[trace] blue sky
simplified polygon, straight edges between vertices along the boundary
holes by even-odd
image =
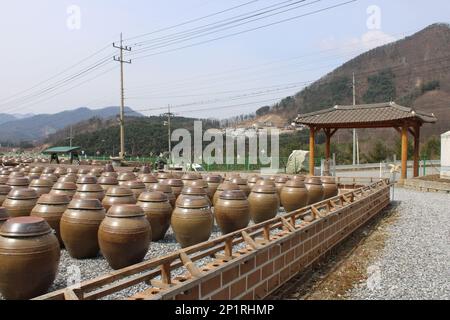
[[[311,13],[347,0],[306,0],[301,8],[220,33],[184,42],[177,46],[187,45],[219,36],[304,14],[310,14],[298,19],[236,36],[193,47],[138,59],[125,67],[126,104],[146,114],[160,114],[168,104],[173,105],[173,111],[180,115],[222,118],[253,111],[257,108],[299,91],[306,82],[317,79],[357,54],[376,46],[411,34],[435,22],[450,22],[450,2],[442,0],[421,1],[417,0],[361,0],[321,12]],[[116,53],[111,44],[122,31],[126,39],[246,3],[251,0],[194,0],[190,1],[172,0],[161,1],[83,0],[62,1],[48,0],[15,0],[1,3],[0,30],[3,43],[0,64],[0,113],[51,113],[83,106],[95,108],[119,104],[119,71],[116,62],[108,62],[75,81],[67,82],[65,86],[54,87],[55,83],[88,67],[102,58],[109,61],[108,56]],[[166,31],[127,41],[137,51],[140,47],[133,44],[215,22],[283,2],[292,5],[297,1],[259,0],[226,13]],[[54,75],[100,49],[106,49],[75,67],[28,91],[23,91]],[[67,11],[72,5],[79,9],[79,28],[71,29],[67,24],[75,15]],[[132,59],[145,55],[132,52]]]

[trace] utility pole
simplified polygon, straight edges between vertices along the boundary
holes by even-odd
[[[163,122],[165,123],[163,124],[168,126],[168,146],[170,163],[172,162],[171,147],[171,118],[172,114],[170,110],[170,105],[168,105],[168,112],[164,115],[167,115],[167,121]]]
[[[356,139],[357,141],[356,134],[356,129],[353,129],[353,165],[356,165],[357,161],[357,151],[356,153],[357,144]],[[355,78],[355,74],[353,71],[353,79],[352,83],[353,91],[353,106],[357,105],[356,104],[356,89]]]
[[[131,47],[123,46],[123,42],[122,33],[120,35],[120,46],[113,43],[113,47],[119,49],[120,53],[119,57],[114,56],[113,59],[115,61],[120,62],[120,72],[121,90],[120,119],[120,148],[119,159],[123,159],[125,155],[125,143],[124,120],[124,74],[123,65],[124,63],[131,64],[131,60],[124,61],[123,56],[123,51],[131,51]]]

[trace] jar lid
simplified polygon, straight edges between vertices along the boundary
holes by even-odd
[[[247,185],[247,180],[241,177],[234,177],[231,181],[231,182],[236,184],[239,185]]]
[[[23,172],[15,171],[16,172],[11,172],[9,175],[10,178],[14,178],[23,177],[25,176]]]
[[[32,167],[30,170],[31,173],[42,173],[44,169],[43,167],[37,166],[36,167]]]
[[[133,194],[132,190],[130,188],[122,186],[115,186],[109,188],[106,193],[107,196],[132,196]]]
[[[240,190],[225,190],[220,194],[219,198],[225,200],[246,200],[247,198],[245,192]]]
[[[182,180],[180,179],[172,178],[167,181],[167,184],[173,187],[182,187],[184,184]]]
[[[0,221],[5,221],[9,219],[10,218],[8,214],[7,209],[3,207],[0,207]]]
[[[125,185],[129,188],[132,189],[144,189],[146,188],[145,184],[141,181],[137,180],[129,180],[131,181],[127,181]]]
[[[148,174],[151,173],[151,168],[149,166],[145,165],[140,168],[140,173],[144,174]]]
[[[98,210],[103,209],[101,202],[97,199],[77,198],[73,198],[73,200],[69,203],[68,208],[71,209],[77,209],[94,210]]]
[[[52,189],[57,190],[76,190],[77,188],[76,184],[73,182],[56,182],[58,183],[54,184]]]
[[[284,176],[279,176],[281,177],[276,178],[275,183],[284,183],[288,182],[289,179],[288,178]]]
[[[293,179],[295,180],[290,180],[286,182],[285,186],[287,187],[296,188],[305,188],[305,183],[302,181],[298,179]]]
[[[205,180],[208,182],[213,183],[219,183],[223,180],[222,179],[220,175],[208,175]]]
[[[6,184],[12,186],[28,186],[28,185],[30,182],[28,178],[26,177],[12,177],[14,178],[9,178]]]
[[[255,185],[251,191],[251,192],[258,193],[272,194],[277,192],[275,186],[264,184],[266,185]]]
[[[116,181],[118,177],[118,173],[116,172],[104,171],[101,175],[101,177],[111,177],[116,179]]]
[[[11,191],[11,187],[7,185],[0,185],[0,195],[6,195]]]
[[[68,174],[59,178],[57,182],[71,182],[76,183],[76,182],[78,179],[76,175],[74,174],[68,173]]]
[[[240,190],[239,186],[237,184],[230,182],[225,182],[223,183],[222,183],[218,186],[217,190],[221,191],[228,190]]]
[[[306,177],[305,184],[316,185],[321,185],[322,183],[321,179],[318,177],[308,177],[307,179]]]
[[[118,183],[118,181],[116,177],[110,176],[101,176],[98,180],[98,184],[109,185],[117,185]]]
[[[145,183],[157,183],[158,181],[154,175],[150,174],[143,174],[140,178],[141,181]]]
[[[43,235],[51,233],[52,229],[49,225],[43,218],[34,216],[28,216],[24,217],[19,217],[8,219],[2,226],[0,230],[0,235],[7,237],[30,237]]]
[[[111,163],[107,163],[104,167],[103,173],[104,171],[104,173],[107,172],[115,172],[113,165]]]
[[[134,173],[130,172],[123,172],[118,175],[118,179],[119,181],[123,181],[136,180],[136,175]]]
[[[12,189],[9,193],[7,197],[7,198],[17,200],[37,199],[39,197],[37,193],[34,189],[26,188],[22,189]]]
[[[77,173],[81,175],[85,175],[89,173],[90,171],[91,170],[86,168],[82,168],[80,169],[79,169]]]
[[[70,173],[74,173],[74,174],[78,173],[78,168],[70,167],[71,168],[67,168],[67,172],[68,174]]]
[[[43,174],[39,177],[42,179],[51,180],[52,182],[56,182],[58,178],[55,174],[51,173],[46,173],[48,174]]]
[[[115,205],[111,206],[109,210],[107,211],[106,216],[110,217],[121,218],[137,217],[141,216],[145,216],[145,214],[143,210],[140,206],[133,204],[121,204],[119,205]]]
[[[47,167],[41,172],[44,174],[50,174],[54,172],[55,170],[55,168],[51,167]]]
[[[68,196],[67,195],[57,194],[45,194],[40,196],[37,202],[39,204],[45,204],[56,205],[60,204],[61,205],[65,205],[69,204],[70,200]]]
[[[260,180],[262,179],[262,177],[253,175],[253,176],[248,177],[248,183],[255,183]]]
[[[187,186],[182,189],[181,194],[186,195],[200,195],[202,196],[207,195],[205,188],[194,186]]]
[[[172,189],[169,184],[163,183],[158,183],[156,184],[155,184],[151,187],[153,191],[159,191],[165,193],[173,193],[172,190]]]
[[[179,198],[176,204],[177,207],[182,208],[195,209],[206,208],[210,207],[210,204],[207,199],[203,196],[184,196]]]
[[[8,176],[6,176],[0,175],[0,185],[2,185],[6,184],[6,183],[8,180]]]
[[[57,167],[54,172],[55,173],[62,175],[66,174],[67,172],[66,168],[62,167]]]
[[[292,177],[292,181],[293,180],[305,181],[305,176],[301,175],[295,175]]]
[[[102,187],[98,184],[82,184],[77,186],[77,191],[82,192],[99,192],[104,191]]]
[[[275,187],[275,184],[273,180],[267,179],[261,179],[256,182],[256,185],[261,186],[268,186]]]
[[[47,179],[33,179],[30,183],[29,187],[51,187],[53,186],[53,182],[51,180]]]
[[[154,191],[150,192],[151,191],[148,191],[141,193],[139,197],[138,196],[138,201],[147,202],[164,202],[168,201],[168,198],[166,194],[158,191]]]
[[[198,178],[198,176],[196,174],[192,173],[185,173],[184,175],[183,173],[182,180],[197,180]]]
[[[204,188],[208,188],[208,183],[205,181],[201,179],[197,179],[199,180],[195,180],[191,182],[191,186],[193,187]]]
[[[169,179],[173,178],[173,175],[170,173],[165,172],[161,172],[157,174],[157,179]]]
[[[97,178],[95,176],[89,175],[85,175],[77,179],[76,183],[79,184],[96,184],[97,182]]]
[[[101,174],[103,172],[103,168],[92,168],[90,171],[90,173]]]

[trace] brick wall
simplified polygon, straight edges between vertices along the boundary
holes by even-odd
[[[243,249],[234,254],[234,258],[228,261],[218,260],[204,268],[201,276],[196,278],[185,276],[175,278],[174,286],[164,289],[155,289],[136,295],[131,299],[174,299],[178,300],[187,299],[210,299],[217,300],[240,299],[263,299],[300,272],[304,270],[322,258],[357,229],[383,210],[390,202],[389,187],[387,186],[366,197],[337,210],[326,216],[292,232],[284,231],[259,249]]]

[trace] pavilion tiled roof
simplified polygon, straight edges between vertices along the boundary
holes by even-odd
[[[433,113],[431,114],[398,105],[394,102],[387,102],[387,103],[341,106],[338,105],[334,107],[316,112],[305,114],[300,114],[295,120],[295,124],[300,124],[314,126],[324,126],[328,127],[333,126],[347,126],[356,125],[361,126],[390,125],[404,121],[411,120],[422,123],[435,123],[437,120]]]

